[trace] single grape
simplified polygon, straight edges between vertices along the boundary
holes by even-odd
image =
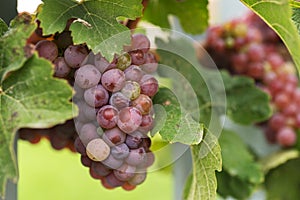
[[[130,164],[128,165],[136,166],[141,164],[146,161],[147,157],[146,152],[144,148],[141,147],[137,149],[131,149],[129,154],[127,158],[125,159],[126,163]]]
[[[101,107],[97,114],[97,121],[99,125],[103,128],[110,129],[116,126],[118,119],[118,110],[114,107],[110,105],[106,105],[102,107]]]
[[[265,51],[263,47],[264,46],[258,43],[251,43],[248,48],[248,53],[247,51],[248,59],[249,57],[250,61],[255,62],[260,62],[264,59],[265,55]]]
[[[124,87],[125,83],[125,76],[124,72],[118,69],[111,69],[107,71],[102,75],[101,82],[104,88],[111,92],[116,92],[120,90]]]
[[[259,79],[263,78],[264,72],[264,67],[262,62],[251,62],[253,63],[249,63],[247,70],[247,72],[246,72],[248,76],[253,77],[251,78]]]
[[[124,162],[123,160],[114,158],[111,154],[106,158],[106,159],[102,161],[103,164],[108,167],[112,169],[117,169],[122,166],[122,165]]]
[[[158,63],[154,54],[150,52],[149,52],[145,54],[145,62],[142,66],[141,64],[141,69],[145,72],[149,74],[153,73],[157,70],[158,66]]]
[[[81,64],[88,55],[88,51],[86,47],[83,45],[70,45],[64,52],[64,57],[67,64],[72,68],[79,68]]]
[[[141,94],[144,94],[150,97],[153,97],[156,93],[158,90],[158,82],[155,78],[154,76],[146,74],[146,75],[143,76],[139,83],[140,83],[141,90]]]
[[[99,85],[96,86],[88,89],[84,92],[84,96],[85,102],[89,105],[93,107],[99,107],[104,105],[107,104],[109,97],[109,95],[107,91],[103,86],[99,84]]]
[[[154,152],[149,151],[148,153],[147,151],[147,156],[146,161],[137,166],[136,173],[139,173],[146,172],[147,168],[151,166],[154,162],[155,161],[155,157],[153,153]]]
[[[124,71],[126,80],[130,80],[132,81],[139,82],[144,74],[145,74],[139,66],[135,65],[132,65],[130,66]]]
[[[117,92],[112,94],[109,100],[109,104],[113,106],[119,110],[123,108],[128,107],[130,103],[130,99],[124,95],[124,94],[120,92]]]
[[[125,181],[127,181],[131,179],[135,174],[136,167],[135,166],[127,165],[129,164],[124,164],[119,168],[114,170],[113,172],[115,176],[118,180]]]
[[[144,52],[145,53],[147,53],[149,50],[150,46],[150,42],[147,36],[142,34],[133,34],[131,38],[131,50],[140,50]]]
[[[138,173],[133,176],[128,182],[129,184],[134,185],[138,185],[144,182],[146,178],[147,174],[146,172],[142,173]]]
[[[111,148],[111,153],[113,157],[117,159],[121,159],[121,160],[126,158],[129,154],[129,150],[128,146],[124,143],[121,144],[116,146],[115,146]]]
[[[97,129],[95,125],[91,123],[88,123],[83,125],[79,132],[79,137],[81,141],[85,146],[91,141],[100,137],[99,136],[97,133]]]
[[[120,129],[126,133],[131,133],[136,130],[140,125],[142,121],[142,117],[141,113],[137,108],[133,107],[126,107],[122,109],[121,109],[119,113],[119,118],[117,124]]]
[[[110,64],[100,53],[99,53],[95,55],[94,58],[94,63],[96,68],[102,73],[104,73],[108,68]]]
[[[86,156],[84,155],[86,155],[86,148],[78,136],[75,140],[74,144],[76,151],[82,155]]]
[[[92,178],[99,180],[103,179],[103,176],[98,175],[91,166],[89,169],[89,173]]]
[[[151,143],[151,139],[147,136],[143,138],[142,137],[142,141],[139,146],[139,147],[143,147],[144,148],[146,152],[150,152]]]
[[[110,146],[112,147],[118,145],[119,145],[125,142],[126,136],[127,135],[123,132],[117,127],[114,127],[116,128],[106,130],[103,135],[102,137],[105,142]]]
[[[106,176],[112,172],[112,170],[100,162],[98,162],[92,161],[91,165],[91,169],[98,175],[103,177]]]
[[[130,62],[134,65],[141,65],[145,63],[146,62],[146,58],[144,52],[141,50],[133,50],[135,51],[130,51],[129,53],[131,57],[131,61],[133,62]]]
[[[282,128],[286,125],[286,117],[280,113],[275,113],[270,119],[268,122],[269,127],[273,130],[276,131],[277,131]]]
[[[79,108],[79,114],[77,118],[77,120],[81,121],[82,122],[87,122],[85,123],[93,121],[96,119],[96,113],[97,115],[95,108],[90,106],[83,101],[79,101],[78,103],[77,101],[78,110]]]
[[[81,161],[82,165],[86,167],[90,167],[93,161],[87,156],[81,155]]]
[[[246,67],[248,63],[248,56],[244,53],[238,53],[233,55],[232,54],[231,60],[235,73],[241,74],[246,72],[247,68]]]
[[[115,173],[110,173],[109,175],[105,177],[106,183],[110,186],[114,188],[117,187],[121,186],[125,183],[117,178],[116,177],[114,174]]]
[[[53,63],[55,66],[54,70],[55,72],[54,76],[62,78],[67,76],[70,73],[71,69],[66,63],[63,57],[57,57],[53,62]]]
[[[54,41],[58,47],[60,49],[64,49],[73,44],[71,33],[71,31],[63,31],[63,32],[57,35],[55,40]]]
[[[55,43],[51,41],[47,40],[42,40],[37,43],[35,48],[38,52],[38,54],[39,56],[51,61],[54,61],[58,56],[58,49]]]
[[[282,110],[286,108],[290,103],[290,98],[286,93],[282,92],[280,93],[278,93],[274,98],[274,102],[278,109]]]
[[[96,161],[102,161],[106,159],[110,154],[110,147],[100,138],[96,138],[98,139],[94,139],[87,144],[86,151],[87,154],[90,159]]]
[[[66,147],[69,141],[68,140],[64,140],[57,136],[56,132],[52,132],[54,133],[50,134],[50,141],[52,148],[57,149],[55,150],[60,150]]]
[[[280,129],[277,134],[277,136],[276,138],[278,143],[283,146],[286,147],[288,147],[294,145],[296,141],[297,137],[296,133],[295,132],[292,128],[288,127],[283,127],[285,128]]]
[[[139,96],[139,97],[132,102],[132,106],[136,107],[142,114],[142,115],[149,114],[152,108],[152,101],[150,97],[146,95],[142,94],[140,95]]]
[[[139,83],[138,83],[134,81],[126,81],[124,87],[121,89],[121,93],[125,95],[125,96],[131,100],[133,100],[137,98],[140,94],[140,87]]]
[[[129,54],[128,53],[124,53],[118,57],[117,60],[116,67],[121,70],[123,71],[124,70],[130,66],[131,62],[131,58]]]
[[[75,76],[75,81],[78,86],[85,89],[88,88],[90,88],[97,85],[99,82],[101,77],[101,73],[99,72],[95,66],[89,64],[81,67],[76,71]]]
[[[132,185],[127,182],[125,182],[122,186],[123,189],[127,191],[130,191],[135,189],[137,187],[133,185]]]
[[[140,132],[136,131],[132,133],[129,134],[131,135],[127,135],[126,140],[125,142],[127,146],[131,149],[137,149],[140,145],[141,144],[144,137],[146,137]]]
[[[154,121],[152,115],[148,114],[144,115],[142,117],[142,124],[141,122],[139,129],[138,127],[138,131],[139,131],[145,134],[146,133],[147,133],[152,129],[154,124],[153,123]]]
[[[280,54],[275,53],[271,53],[269,54],[268,54],[266,59],[270,64],[273,70],[275,71],[284,64],[284,60],[283,60],[282,56],[278,55]]]

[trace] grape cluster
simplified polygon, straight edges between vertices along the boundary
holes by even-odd
[[[261,89],[270,95],[273,112],[272,117],[266,122],[262,124],[264,130],[268,141],[279,144],[284,147],[293,146],[298,138],[296,132],[300,127],[300,91],[298,79],[292,62],[288,52],[279,38],[274,31],[267,26],[259,17],[251,12],[247,17],[240,19],[231,21],[225,24],[212,27],[207,32],[206,48],[216,63],[218,67],[228,69],[231,73],[235,74],[248,76],[253,78]]]
[[[124,47],[124,53],[115,57],[110,63],[100,54],[89,53],[85,52],[86,56],[81,56],[82,51],[77,51],[73,46],[69,46],[64,53],[64,58],[69,65],[68,57],[74,58],[71,67],[76,68],[74,86],[76,93],[72,100],[79,106],[79,114],[75,121],[75,125],[80,135],[76,140],[75,147],[81,155],[81,160],[83,165],[89,167],[91,176],[96,179],[100,179],[103,185],[107,188],[113,188],[121,186],[127,190],[131,190],[137,185],[142,183],[146,177],[146,170],[154,161],[154,154],[150,151],[151,141],[147,134],[153,128],[153,106],[151,97],[155,95],[158,90],[158,82],[151,73],[155,72],[157,68],[157,63],[154,54],[149,51],[150,43],[147,37],[141,34],[132,35],[131,45]]]
[[[79,115],[72,120],[73,129],[76,128],[78,135],[71,140],[76,151],[81,154],[81,161],[84,166],[89,167],[91,177],[101,180],[103,186],[110,189],[120,187],[126,190],[132,190],[145,180],[147,168],[154,163],[154,154],[150,151],[151,141],[147,133],[153,128],[154,120],[154,114],[152,98],[158,91],[158,82],[153,75],[158,67],[156,56],[150,49],[150,41],[144,34],[132,34],[131,39],[131,44],[125,47],[121,55],[115,55],[113,60],[109,62],[99,53],[95,54],[87,48],[86,44],[73,44],[71,33],[67,26],[65,31],[50,37],[40,39],[41,37],[31,37],[29,43],[31,48],[25,49],[29,56],[32,50],[32,45],[40,57],[47,59],[53,63],[55,77],[67,79],[74,88],[75,94],[72,100],[79,108]],[[53,146],[58,149],[68,146],[67,141],[64,142],[52,134],[47,134]],[[31,139],[32,135],[22,133],[20,138],[28,140],[33,143],[37,142],[41,136],[37,134],[36,138]],[[34,130],[23,130],[29,132]]]

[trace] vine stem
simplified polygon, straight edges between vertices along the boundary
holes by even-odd
[[[134,20],[128,20],[128,22],[126,24],[127,27],[132,30],[136,28],[138,23],[139,22],[141,18],[137,18]],[[149,0],[144,0],[142,1],[143,7],[142,13],[144,13],[145,10],[148,4]]]

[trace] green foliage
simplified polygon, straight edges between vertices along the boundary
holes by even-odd
[[[269,155],[261,160],[261,163],[264,173],[268,173],[270,170],[275,168],[285,163],[290,160],[295,159],[299,157],[299,152],[296,150],[290,149],[292,150],[284,150],[276,152],[270,155]]]
[[[141,0],[112,0],[108,1],[98,0],[87,0],[78,2],[71,0],[43,0],[44,3],[40,13],[38,14],[38,18],[41,22],[41,27],[43,28],[44,34],[51,34],[63,31],[69,18],[79,18],[71,24],[70,29],[72,32],[73,41],[77,44],[86,43],[88,47],[92,49],[95,54],[101,51],[101,54],[109,60],[112,60],[114,54],[122,51],[122,49],[124,44],[130,44],[130,32],[125,26],[121,24],[115,19],[119,17],[125,17],[130,19],[134,19],[142,15],[142,7]],[[122,32],[122,35],[117,36]]]
[[[154,96],[153,103],[162,105],[167,115],[166,120],[156,119],[155,123],[163,123],[156,126],[162,127],[162,129],[158,130],[163,140],[173,143],[175,142],[179,142],[190,145],[191,144],[199,144],[202,140],[204,129],[203,124],[199,124],[199,122],[195,121],[191,115],[191,114],[185,112],[178,101],[177,97],[172,93],[172,91],[166,88],[160,88],[159,92]],[[156,116],[161,116],[160,111],[156,108]]]
[[[236,76],[232,77],[227,72],[222,74],[226,90],[227,102],[227,115],[233,120],[238,123],[243,124],[249,124],[257,122],[263,121],[269,118],[271,114],[271,108],[269,104],[270,99],[267,94],[257,87],[252,79],[240,76]]]
[[[8,29],[8,27],[4,21],[0,18],[0,38]]]
[[[52,67],[49,62],[34,55],[34,56],[24,63],[24,65],[18,71],[11,72],[10,76],[3,81],[0,87],[0,141],[1,145],[0,152],[0,164],[1,168],[0,179],[0,183],[4,188],[7,178],[15,178],[17,174],[16,167],[15,153],[13,150],[13,143],[15,134],[18,129],[22,127],[41,128],[46,128],[65,121],[65,120],[73,117],[72,105],[69,101],[72,95],[72,91],[66,81],[52,78]],[[74,109],[74,114],[76,114],[76,109]],[[0,192],[4,194],[4,189]]]
[[[192,157],[193,161],[193,169],[192,178],[189,178],[187,182],[186,187],[184,191],[184,200],[193,200],[197,199],[206,200],[216,199],[216,195],[217,183],[215,175],[215,171],[221,171],[222,166],[221,151],[217,138],[211,133],[207,133],[202,141],[199,145],[195,145],[191,146]]]
[[[281,38],[285,44],[291,55],[299,71],[300,69],[300,53],[299,49],[300,45],[300,37],[296,28],[291,18],[292,16],[292,10],[289,4],[289,0],[271,0],[273,1],[263,0],[259,1],[255,0],[240,0],[242,2],[261,17]]]
[[[279,200],[294,200],[299,199],[300,193],[300,175],[299,170],[300,162],[300,158],[299,158],[288,161],[284,164],[279,166],[279,167],[272,170],[267,174],[266,178],[265,185],[267,192],[267,199],[270,200],[278,199]]]
[[[220,173],[216,173],[217,181],[218,185],[218,189],[217,190],[218,194],[224,197],[228,197],[229,196],[233,197],[237,199],[245,199],[250,196],[254,189],[255,189],[255,185],[247,181],[243,180],[236,176],[232,176],[226,171],[221,171]]]
[[[207,6],[208,4],[208,0],[191,0],[187,1],[169,0],[161,0],[159,1],[149,1],[147,8],[145,11],[143,19],[150,21],[150,22],[163,28],[170,28],[169,17],[171,15],[178,17],[182,27],[187,33],[196,34],[202,33],[207,28],[208,24],[208,16],[209,18]]]
[[[36,28],[36,24],[32,20],[31,16],[27,14],[23,14],[16,18],[11,22],[11,25],[8,30],[0,39],[0,82],[4,80],[10,72],[20,69],[23,65],[27,59],[25,56],[24,48],[26,44],[27,39]],[[4,30],[6,29],[1,29]]]
[[[264,179],[264,175],[262,170],[258,163],[256,163],[252,155],[249,151],[247,147],[243,142],[241,138],[235,133],[231,131],[224,130],[220,136],[219,141],[221,148],[223,167],[223,172],[217,173],[218,187],[218,193],[224,197],[231,196],[236,198],[241,199],[248,197],[254,189],[256,185],[260,184]]]

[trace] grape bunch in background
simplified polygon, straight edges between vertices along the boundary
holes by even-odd
[[[158,82],[153,75],[158,65],[155,55],[150,49],[150,41],[144,34],[135,34],[131,36],[131,44],[124,47],[124,51],[119,55],[115,55],[113,61],[109,62],[99,53],[95,54],[87,48],[85,44],[73,45],[71,34],[67,26],[64,32],[50,36],[43,36],[40,27],[28,40],[28,44],[25,50],[29,55],[36,50],[40,56],[52,62],[54,67],[54,77],[67,79],[74,88],[75,92],[72,101],[79,107],[79,115],[72,120],[68,124],[72,123],[72,128],[65,125],[59,125],[53,129],[47,129],[38,131],[26,129],[20,131],[20,138],[28,140],[33,143],[38,142],[40,138],[44,136],[49,139],[54,149],[60,149],[67,147],[81,154],[81,161],[84,166],[88,167],[93,178],[101,180],[103,186],[109,189],[120,187],[126,190],[131,190],[144,181],[147,174],[147,168],[154,163],[154,154],[150,151],[151,139],[147,136],[154,124],[154,114],[152,98],[158,91]],[[50,130],[58,130],[60,127],[66,131],[58,131],[53,140],[52,133],[46,134]],[[27,133],[36,133],[34,137]],[[73,145],[69,144],[71,140]]]
[[[298,86],[299,83],[294,66],[287,50],[280,39],[273,30],[268,27],[259,17],[250,12],[245,18],[234,20],[224,24],[210,27],[207,33],[207,37],[205,47],[219,68],[224,68],[235,74],[248,76],[253,78],[261,89],[270,95],[273,112],[272,117],[266,122],[261,125],[269,142],[277,143],[284,147],[293,146],[297,140],[297,131],[300,127],[300,89]]]

